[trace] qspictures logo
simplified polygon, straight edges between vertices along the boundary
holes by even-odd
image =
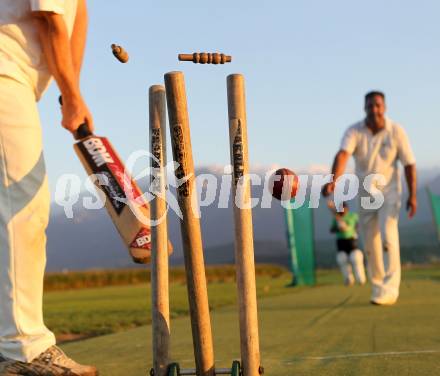
[[[108,170],[108,165],[123,165],[116,156],[112,155],[101,140],[91,139],[88,144],[83,146],[89,154],[91,159],[102,170],[83,181],[75,174],[64,174],[56,181],[55,200],[64,210],[66,217],[74,218],[74,205],[81,204],[86,210],[97,210],[103,208],[108,199],[116,209],[128,205],[141,223],[151,227],[161,222],[165,217],[153,221],[138,209],[142,206],[150,203],[156,196],[167,202],[167,210],[175,213],[179,218],[183,218],[176,191],[191,195],[192,210],[196,216],[201,217],[201,208],[214,205],[220,208],[226,208],[233,204],[242,209],[269,208],[275,205],[296,209],[306,205],[312,208],[318,208],[323,201],[322,190],[325,184],[334,181],[331,174],[298,174],[299,187],[294,200],[276,201],[271,194],[274,184],[280,176],[274,175],[275,169],[269,169],[263,174],[244,174],[237,171],[233,174],[233,166],[226,165],[221,173],[202,173],[195,176],[187,176],[185,167],[179,163],[179,155],[176,156],[178,161],[170,161],[163,169],[159,168],[160,164],[159,155],[155,155],[145,150],[136,151],[129,156],[125,165],[125,169],[117,172]],[[360,179],[354,174],[344,174],[337,179],[332,197],[336,210],[341,211],[343,203],[357,198],[363,209],[379,209],[385,201],[382,189],[387,183],[385,177],[379,174],[372,174]],[[247,189],[260,192],[260,197],[251,196],[245,201],[232,197],[232,186],[237,183],[237,193]],[[143,193],[139,191],[133,182],[143,178],[150,181]],[[286,178],[283,185],[283,197],[288,197],[293,182]],[[137,165],[149,166],[133,176],[134,181],[129,178]],[[234,157],[240,157],[239,141],[238,139]],[[174,137],[179,138],[179,129],[175,129]],[[161,189],[161,183],[167,184],[166,189]],[[237,182],[233,181],[232,175],[238,176]],[[117,184],[111,179],[118,179]],[[123,188],[115,189],[115,185]],[[188,185],[193,184],[194,190]],[[102,188],[97,190],[96,185]]]
[[[87,151],[96,167],[100,167],[108,163],[115,163],[111,155],[101,139],[93,137],[89,138],[82,143]]]

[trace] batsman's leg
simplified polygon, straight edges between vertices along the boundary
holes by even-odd
[[[55,343],[55,337],[44,325],[42,308],[43,280],[46,258],[46,240],[45,231],[48,222],[50,198],[42,149],[41,128],[33,91],[25,85],[5,77],[0,77],[0,253],[0,353],[9,358],[20,361],[29,362]]]

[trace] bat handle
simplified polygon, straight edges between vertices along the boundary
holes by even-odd
[[[85,122],[78,127],[78,128],[74,136],[76,140],[85,138],[92,135],[93,135],[88,126]]]
[[[77,140],[82,139],[89,136],[93,135],[88,126],[86,123],[82,123],[78,128],[75,134],[74,133],[74,138]],[[59,103],[61,106],[63,105],[62,96],[60,95],[58,99]]]

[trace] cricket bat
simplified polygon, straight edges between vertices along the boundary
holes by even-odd
[[[136,182],[129,176],[121,159],[112,145],[107,138],[94,135],[89,129],[87,124],[82,124],[78,129],[75,137],[78,141],[74,145],[74,149],[86,171],[89,176],[94,174],[100,177],[94,180],[95,186],[105,194],[105,206],[115,226],[135,263],[145,264],[150,262],[152,246],[151,241],[151,228],[145,218],[150,219],[150,204],[142,198],[142,192]],[[172,245],[168,240],[168,253],[172,254]]]

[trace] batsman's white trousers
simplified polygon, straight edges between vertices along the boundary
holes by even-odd
[[[35,96],[31,88],[8,77],[0,76],[0,293],[0,353],[9,358],[29,362],[55,343],[55,336],[44,326],[42,309],[43,281],[46,259],[46,239],[45,230],[48,224],[50,197],[42,150],[42,136]]]
[[[362,233],[365,245],[365,252],[367,257],[368,271],[372,286],[372,299],[386,296],[394,299],[398,299],[401,276],[400,249],[398,227],[398,223],[400,208],[400,194],[394,193],[385,195],[385,199],[383,205],[378,209],[373,210],[360,208],[360,220]]]

